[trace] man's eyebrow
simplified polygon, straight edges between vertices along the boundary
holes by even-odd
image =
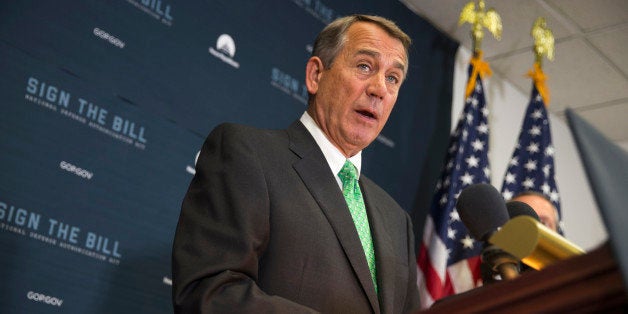
[[[359,49],[355,54],[356,56],[362,54],[377,58],[378,56],[379,58],[380,54],[379,52],[367,49]]]
[[[353,55],[355,56],[362,55],[366,55],[374,58],[378,58],[381,54],[379,52],[367,49],[360,49]],[[405,74],[406,69],[405,64],[402,63],[398,61],[394,61],[394,67],[398,68],[399,69]]]

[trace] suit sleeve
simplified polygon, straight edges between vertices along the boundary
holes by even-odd
[[[176,313],[211,313],[234,312],[241,313],[262,312],[309,313],[314,311],[281,297],[268,295],[257,285],[259,259],[263,254],[268,241],[270,205],[264,173],[257,157],[251,133],[233,125],[221,125],[210,134],[204,144],[197,162],[195,175],[184,198],[173,244],[173,305]]]

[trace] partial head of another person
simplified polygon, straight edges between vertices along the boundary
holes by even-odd
[[[559,221],[558,212],[551,201],[551,200],[541,193],[533,191],[526,191],[516,195],[516,196],[511,199],[513,201],[518,201],[523,202],[527,204],[532,207],[539,217],[540,221],[547,227],[553,231],[558,232],[559,225]]]

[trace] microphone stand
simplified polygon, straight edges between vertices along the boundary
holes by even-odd
[[[498,272],[503,280],[508,280],[513,279],[519,276],[520,269],[519,266],[519,260],[512,255],[502,250],[494,245],[490,244],[484,248],[481,255],[482,262],[483,262],[489,265],[493,272]]]

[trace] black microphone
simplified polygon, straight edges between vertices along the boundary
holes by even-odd
[[[531,206],[526,203],[518,201],[514,201],[510,200],[506,204],[507,209],[510,219],[520,216],[526,216],[531,217],[540,222],[538,215]],[[522,262],[519,264],[520,269],[520,273],[532,270],[533,268]],[[495,274],[491,274],[492,277]]]
[[[506,204],[507,209],[510,219],[514,218],[518,216],[528,216],[533,218],[538,221],[541,221],[537,214],[532,207],[527,204],[523,202],[517,201],[508,201]]]
[[[471,185],[460,192],[457,202],[456,207],[463,223],[464,223],[472,236],[479,241],[486,242],[491,235],[500,227],[509,220],[509,217],[503,196],[491,185],[482,183]]]
[[[501,250],[496,246],[487,242],[490,236],[509,220],[509,216],[506,204],[501,194],[492,185],[483,183],[469,186],[462,191],[458,198],[456,206],[461,219],[473,237],[477,240],[483,242],[484,246],[481,256],[482,262],[486,264],[490,271],[498,271],[502,279],[511,279],[516,278],[519,274],[519,260],[510,254]]]

